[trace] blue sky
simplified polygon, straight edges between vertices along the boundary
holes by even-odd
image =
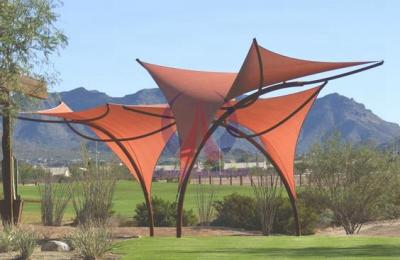
[[[400,123],[400,68],[400,1],[356,1],[224,1],[143,1],[121,0],[116,1],[94,0],[65,0],[64,6],[58,9],[60,16],[59,25],[69,38],[69,46],[53,59],[57,70],[60,74],[61,82],[52,88],[52,91],[63,91],[82,86],[86,88],[99,90],[113,96],[121,96],[133,93],[144,88],[153,88],[157,86],[144,69],[136,63],[135,58],[162,65],[213,71],[238,71],[251,43],[252,38],[256,37],[260,45],[266,48],[289,56],[306,59],[327,61],[370,60],[385,60],[385,65],[376,69],[331,82],[320,96],[335,92],[355,99],[386,120]]]

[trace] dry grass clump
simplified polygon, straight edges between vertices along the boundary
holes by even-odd
[[[71,186],[72,202],[76,215],[76,223],[79,224],[84,225],[88,222],[93,222],[105,224],[109,219],[112,214],[112,203],[117,179],[115,176],[113,168],[106,165],[102,166],[95,164],[89,159],[89,155],[86,147],[82,144],[82,148],[84,167],[85,171],[78,171],[73,174],[73,182]]]
[[[50,173],[46,173],[43,177],[43,184],[39,185],[39,191],[41,198],[41,214],[42,224],[46,226],[60,226],[68,203],[72,195],[70,191],[70,183],[66,182],[64,183],[57,183],[56,181]]]
[[[78,226],[77,230],[69,237],[69,241],[71,245],[81,258],[88,260],[94,260],[100,258],[113,249],[113,244],[111,230],[107,225],[94,223],[95,222],[89,222],[82,225]]]
[[[16,251],[19,251],[19,254],[18,259],[30,259],[37,244],[38,235],[37,234],[34,230],[28,228],[22,227],[15,227],[11,232],[12,242]]]
[[[0,253],[8,252],[13,251],[14,247],[13,246],[13,233],[12,226],[5,226],[1,232],[0,233]]]

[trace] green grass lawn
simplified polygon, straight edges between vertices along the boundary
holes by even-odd
[[[370,237],[334,237],[312,236],[297,237],[281,236],[266,237],[258,236],[228,236],[223,237],[186,237],[179,239],[172,237],[159,237],[151,238],[147,237],[119,242],[114,252],[123,256],[123,259],[310,259],[324,259],[328,258],[345,259],[400,259],[400,238]],[[143,195],[138,184],[132,181],[118,181],[116,189],[113,207],[116,214],[126,217],[132,217],[136,204],[143,202]],[[23,223],[40,223],[40,208],[38,188],[34,186],[20,186],[19,191],[25,202],[23,214]],[[153,183],[153,194],[171,201],[176,199],[177,183]],[[234,192],[250,195],[252,191],[250,186],[232,186],[224,185],[218,187],[217,199]],[[193,185],[189,185],[185,205],[185,209],[195,209],[195,192]],[[64,219],[68,221],[74,217],[73,206],[69,205]]]
[[[139,184],[133,181],[118,181],[116,189],[113,204],[113,209],[116,215],[120,215],[126,217],[133,217],[135,205],[145,201]],[[24,223],[40,223],[40,198],[37,186],[19,186],[19,192],[24,200],[25,200],[22,219]],[[161,183],[155,182],[153,185],[153,195],[158,196],[171,201],[175,201],[177,190],[177,183]],[[226,195],[236,192],[250,195],[252,192],[251,187],[247,186],[235,186],[224,185],[218,186],[217,193],[217,199],[221,198]],[[195,209],[195,191],[192,187],[194,186],[189,184],[185,199],[185,209]],[[71,202],[67,209],[63,220],[68,221],[74,217],[74,213]]]
[[[186,237],[179,239],[166,237],[144,238],[124,241],[119,243],[114,251],[118,254],[122,254],[123,259],[239,259],[324,259],[328,258],[343,259],[400,259],[400,238],[370,237],[329,237],[315,236],[293,237],[283,236],[267,237],[257,236],[253,237],[233,236],[231,237]]]

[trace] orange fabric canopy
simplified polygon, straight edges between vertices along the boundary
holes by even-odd
[[[224,104],[227,93],[235,77],[235,73],[223,73],[205,72],[177,69],[140,62],[146,68],[157,83],[167,100],[176,119],[177,129],[180,139],[180,181],[186,175],[186,171],[195,155],[196,149],[202,140],[215,116],[216,111]]]
[[[242,66],[239,73],[230,73],[197,71],[174,68],[156,65],[139,61],[142,66],[149,72],[164,94],[176,119],[177,129],[181,144],[180,160],[181,162],[180,181],[187,175],[188,168],[192,164],[201,143],[218,111],[224,103],[245,93],[263,86],[267,86],[276,83],[325,71],[363,64],[365,62],[317,62],[295,59],[276,54],[261,47],[254,41]]]
[[[63,103],[55,108],[47,110],[37,111],[36,114],[59,117],[69,121],[87,122],[96,135],[103,139],[110,139],[110,136],[100,130],[102,128],[111,134],[113,138],[120,139],[144,135],[154,132],[174,122],[171,112],[166,105],[140,106],[126,106],[113,104],[109,104],[86,110],[77,112],[73,112]],[[171,126],[161,131],[142,138],[121,142],[132,158],[137,166],[139,171],[137,172],[127,156],[116,142],[107,142],[107,144],[126,166],[138,181],[142,178],[146,188],[150,194],[152,178],[155,166],[160,155],[166,144],[175,131],[175,126]]]
[[[40,110],[32,113],[37,114],[48,115],[50,116],[56,114],[63,113],[74,112],[63,102],[62,101],[59,105],[53,108],[45,110]],[[23,111],[22,113],[24,113]]]
[[[227,99],[231,99],[239,96],[247,92],[258,89],[261,86],[268,86],[282,82],[319,73],[354,66],[370,63],[369,61],[365,62],[323,62],[304,60],[288,57],[268,50],[257,44],[254,40],[253,43],[237,76],[233,85],[231,87]]]
[[[291,193],[295,199],[296,197],[294,175],[294,163],[296,147],[301,128],[304,121],[321,88],[322,87],[316,87],[308,90],[288,95],[265,99],[260,99],[250,106],[245,108],[236,110],[234,114],[228,118],[228,122],[232,122],[245,127],[255,133],[264,133],[259,136],[262,145],[277,169],[284,181],[288,184]]]

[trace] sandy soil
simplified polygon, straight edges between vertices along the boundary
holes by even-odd
[[[400,237],[400,219],[394,219],[396,220],[391,220],[371,222],[364,224],[361,229],[358,235],[363,236],[379,236],[396,237]],[[334,228],[328,228],[317,232],[317,235],[326,235],[339,236],[346,235],[342,227],[336,227]]]
[[[260,232],[254,231],[248,231],[241,229],[235,229],[219,227],[183,227],[183,236],[245,236],[260,235]],[[371,222],[364,224],[358,235],[365,236],[400,236],[400,219],[392,220]],[[75,228],[70,226],[56,227],[33,226],[42,239],[46,240],[55,239],[61,239],[73,232]],[[123,239],[148,236],[148,228],[144,227],[113,227],[112,231],[114,239]],[[330,235],[337,236],[346,235],[342,227],[335,227],[333,228],[328,228],[318,231],[316,235]],[[155,236],[175,236],[176,231],[174,227],[159,227],[155,229]]]
[[[73,252],[42,252],[41,253],[40,248],[37,248],[33,254],[31,258],[33,260],[80,260],[83,259],[79,257]],[[12,252],[10,253],[0,253],[0,260],[9,260],[14,259],[18,256],[16,252]],[[108,255],[103,258],[105,260],[115,260],[120,259],[120,257],[115,255]]]
[[[183,227],[183,235],[186,236],[234,236],[232,235],[241,236],[257,235],[261,232],[248,231],[240,229],[235,229],[219,227]],[[71,234],[75,231],[75,227],[65,226],[59,227],[37,226],[31,226],[38,233],[40,238],[46,240],[61,239]],[[113,227],[112,229],[113,237],[116,239],[123,239],[139,237],[148,236],[149,230],[147,227]],[[155,229],[155,236],[175,236],[177,230],[173,227],[160,227]]]

